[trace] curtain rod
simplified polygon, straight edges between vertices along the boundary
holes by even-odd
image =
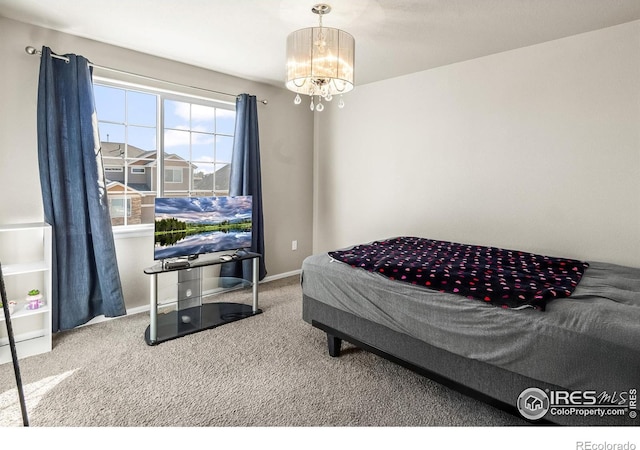
[[[153,81],[169,84],[176,86],[189,88],[232,97],[236,97],[239,95],[197,87],[159,79],[147,76],[112,68],[99,65],[89,62],[89,65],[95,68],[141,78]],[[42,56],[42,51],[38,50],[32,46],[25,47],[25,52],[30,55],[37,55]],[[51,58],[59,59],[69,63],[69,59],[67,57],[58,55],[51,53]],[[268,105],[268,100],[264,99],[262,100],[257,100],[264,105]]]

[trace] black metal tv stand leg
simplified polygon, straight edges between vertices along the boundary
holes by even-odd
[[[24,395],[15,342],[11,321],[8,305],[9,301],[7,297],[6,290],[2,273],[1,263],[0,266],[0,297],[2,301],[6,327],[9,341],[17,387],[23,422],[24,427],[28,427],[29,425]]]
[[[328,333],[327,334],[328,349],[330,356],[335,357],[339,357],[341,349],[342,339],[338,338]]]

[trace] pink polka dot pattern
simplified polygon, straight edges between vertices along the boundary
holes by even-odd
[[[588,263],[575,260],[551,257],[514,250],[464,244],[413,237],[399,237],[361,245],[345,250],[329,252],[330,257],[352,266],[380,274],[390,279],[409,283],[442,292],[453,293],[505,308],[515,308],[532,307],[542,311],[549,300],[571,296],[588,267]]]

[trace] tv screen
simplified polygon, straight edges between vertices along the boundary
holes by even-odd
[[[155,226],[154,259],[159,260],[184,257],[216,252],[233,251],[250,247],[252,239],[252,196],[223,196],[217,197],[155,198]]]

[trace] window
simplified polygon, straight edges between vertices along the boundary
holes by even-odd
[[[102,154],[113,225],[127,225],[143,223],[153,223],[155,197],[160,196],[168,197],[211,196],[228,195],[229,178],[235,119],[235,110],[233,105],[211,100],[172,93],[101,80],[95,82],[94,87]],[[125,200],[127,207],[125,215]]]
[[[109,198],[109,204],[111,217],[115,219],[125,217],[125,200],[126,202],[126,216],[129,217],[131,216],[131,198]]]
[[[183,171],[182,169],[172,168],[166,168],[165,171],[165,175],[164,179],[165,183],[183,183]]]

